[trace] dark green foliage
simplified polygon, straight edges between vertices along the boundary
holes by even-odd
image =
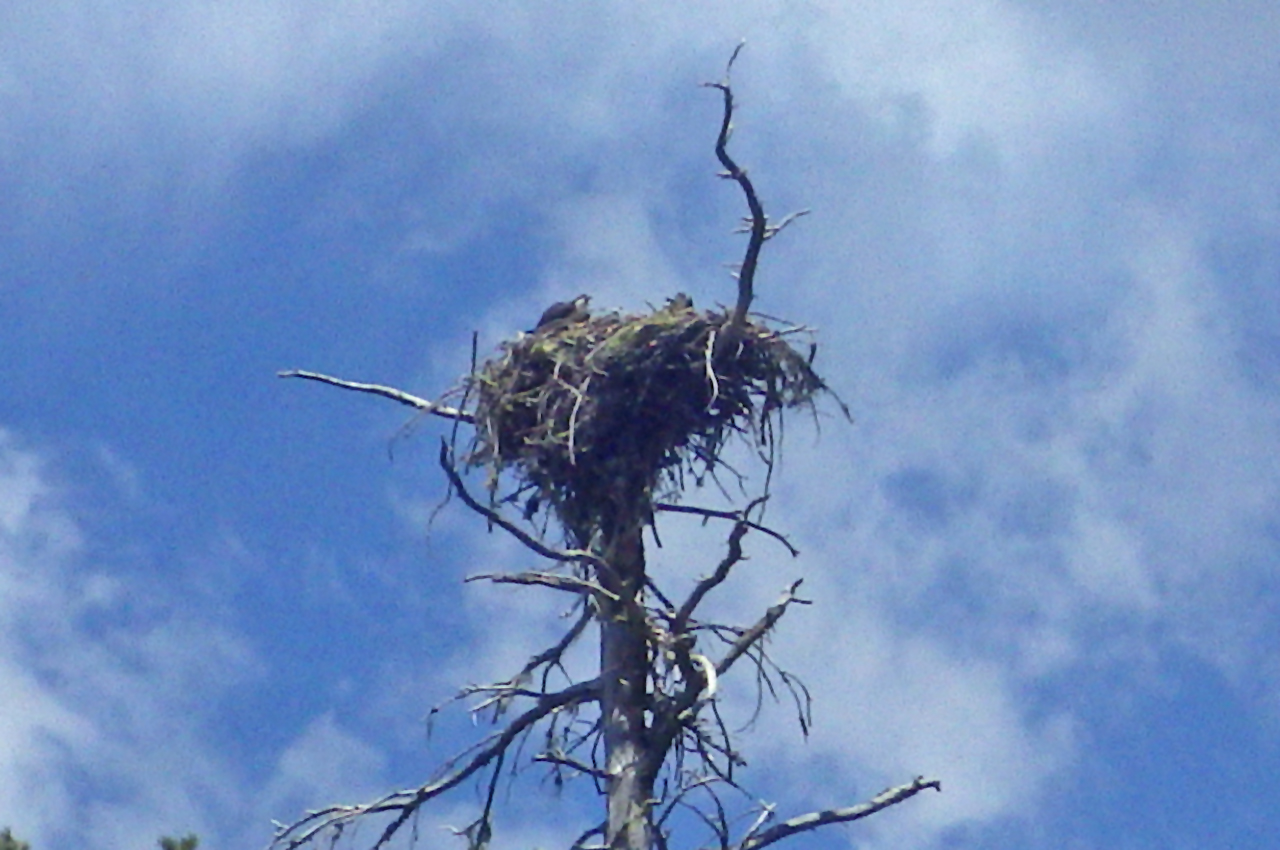
[[[180,839],[166,836],[159,839],[158,844],[161,850],[197,850],[199,843],[198,835],[190,834]],[[10,828],[6,827],[0,830],[0,850],[31,850],[30,844],[16,839],[12,836]]]

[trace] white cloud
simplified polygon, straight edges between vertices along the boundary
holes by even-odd
[[[9,433],[0,434],[0,622],[0,685],[6,708],[0,723],[0,808],[16,834],[36,846],[124,847],[152,843],[158,835],[189,829],[216,839],[213,815],[237,796],[230,769],[204,738],[210,703],[255,666],[244,645],[223,629],[176,610],[161,594],[94,568],[88,557],[92,549],[67,504],[67,497],[45,458]]]
[[[239,135],[303,143],[329,132],[371,93],[370,85],[398,56],[427,49],[439,36],[440,16],[425,12],[419,4],[401,2],[301,3],[278,0],[266,3],[184,3],[159,5],[149,26],[139,27],[134,33],[155,56],[157,95],[172,98],[169,104],[195,128],[233,137]]]
[[[390,789],[379,788],[377,781],[385,766],[385,755],[342,727],[332,714],[325,714],[311,721],[280,755],[273,775],[262,796],[262,803],[257,807],[259,824],[266,824],[272,819],[289,823],[302,812],[325,804],[362,802]]]
[[[1265,605],[1240,604],[1266,577],[1267,523],[1276,511],[1275,403],[1240,377],[1234,358],[1240,342],[1204,255],[1215,226],[1134,173],[1151,166],[1132,147],[1152,116],[1183,107],[1112,54],[1092,53],[1081,36],[1011,3],[817,6],[822,25],[806,36],[814,66],[841,86],[828,111],[812,120],[778,96],[738,125],[740,145],[792,138],[824,208],[769,249],[782,258],[759,281],[766,298],[785,301],[793,315],[821,317],[825,367],[849,393],[860,422],[849,433],[830,423],[818,449],[794,444],[787,454],[789,508],[776,503],[774,517],[807,551],[799,564],[828,614],[801,612],[785,622],[779,650],[799,659],[821,701],[817,753],[839,753],[846,775],[892,782],[935,769],[947,781],[945,799],[920,799],[880,835],[886,847],[906,837],[926,842],[961,824],[1029,816],[1078,758],[1072,695],[1053,692],[1054,676],[1106,677],[1118,669],[1155,670],[1162,655],[1187,649],[1236,677],[1275,646]],[[609,205],[616,217],[594,213],[552,259],[550,280],[582,260],[581,244],[607,256],[597,290],[655,276],[676,286],[644,210],[645,189],[629,187]],[[742,596],[768,600],[779,580],[753,573]],[[1270,206],[1247,205],[1265,224]],[[1146,110],[1125,120],[1119,105]]]
[[[1277,508],[1276,403],[1243,378],[1232,357],[1238,343],[1202,257],[1201,237],[1175,213],[1134,206],[1124,244],[1131,270],[1105,321],[1090,330],[1077,361],[1047,381],[1026,370],[1028,349],[973,354],[956,372],[887,385],[874,379],[852,406],[868,423],[829,426],[816,448],[794,439],[774,517],[806,551],[797,569],[811,575],[818,609],[801,612],[782,627],[793,630],[777,652],[797,665],[820,698],[816,753],[843,752],[850,775],[896,782],[920,772],[943,776],[947,800],[914,800],[910,812],[868,827],[891,847],[905,836],[925,843],[966,822],[1030,817],[1048,786],[1076,761],[1072,694],[1055,692],[1053,683],[1068,673],[1074,685],[1124,669],[1159,678],[1161,657],[1190,651],[1250,692],[1271,675],[1264,664],[1278,643],[1269,602],[1275,592],[1267,527]],[[897,357],[854,359],[885,375],[931,351],[929,322],[907,331]],[[860,327],[857,313],[827,312],[828,327]],[[836,331],[826,363],[839,362],[850,343]],[[1043,715],[1045,693],[1061,707]]]
[[[1148,663],[1174,645],[1245,681],[1276,645],[1257,587],[1273,594],[1266,530],[1276,511],[1275,399],[1238,375],[1227,289],[1205,258],[1223,220],[1245,221],[1270,238],[1279,219],[1269,116],[1244,107],[1275,86],[1248,77],[1270,62],[1275,13],[1265,3],[1235,18],[1177,3],[1162,15],[1141,4],[1110,4],[1103,22],[1069,6],[1001,2],[628,4],[603,7],[598,17],[555,4],[154,4],[139,15],[66,4],[29,17],[4,40],[0,150],[37,158],[51,128],[80,132],[67,147],[121,156],[154,126],[188,167],[231,169],[240,158],[285,144],[308,145],[345,125],[410,67],[432,73],[423,133],[454,141],[451,181],[405,207],[453,209],[438,195],[516,198],[535,210],[552,246],[517,285],[527,295],[493,306],[490,338],[524,325],[545,299],[583,289],[632,307],[678,290],[727,292],[690,273],[662,219],[687,192],[680,182],[693,145],[659,149],[647,140],[698,136],[708,129],[671,115],[742,34],[752,40],[737,70],[742,104],[736,142],[778,213],[779,197],[817,208],[769,250],[761,298],[801,319],[815,319],[825,333],[819,362],[850,397],[859,422],[829,425],[815,448],[795,418],[775,517],[806,551],[795,571],[809,574],[823,605],[787,620],[780,647],[802,661],[819,696],[821,749],[840,756],[839,770],[863,782],[937,771],[947,783],[880,834],[884,844],[938,835],[952,825],[1021,815],[1076,755],[1070,706],[1043,716],[1031,710],[1030,692],[1063,672]],[[162,623],[84,655],[80,626],[63,625],[50,613],[31,622],[43,639],[42,667],[5,652],[4,681],[26,697],[4,758],[43,769],[84,751],[125,759],[110,741],[136,734],[180,699],[177,685],[120,697],[139,679],[123,658],[186,688],[206,648],[238,670],[244,649]],[[85,567],[83,534],[49,488],[34,454],[8,448],[0,506],[6,605],[60,614],[62,622],[115,608],[131,590]],[[476,671],[508,671],[554,634],[554,601],[468,596],[479,637],[463,658],[421,677],[433,688]],[[305,730],[280,765],[279,792],[299,795],[315,763],[327,792],[348,770],[365,781],[381,764],[368,745],[326,716]],[[459,247],[452,213],[427,215],[405,244]],[[767,601],[786,583],[765,570],[746,575],[732,614]],[[72,701],[86,689],[112,694],[116,726]],[[59,785],[27,809],[63,814],[71,804]],[[87,676],[79,691],[45,681],[49,669]],[[510,547],[485,543],[483,563],[509,564]],[[413,704],[427,685],[415,680],[393,707]],[[1186,56],[1181,74],[1163,74],[1167,54]],[[484,211],[468,208],[465,228],[483,229]]]
[[[916,99],[928,115],[930,148],[937,156],[953,152],[974,133],[995,140],[1002,155],[1019,161],[1047,148],[1056,134],[1082,120],[1093,120],[1115,108],[1115,94],[1085,53],[1057,40],[1046,21],[1007,1],[963,2],[921,0],[905,3],[822,4],[823,36],[810,41],[848,93],[869,102],[882,118],[891,122]]]
[[[556,263],[543,274],[547,297],[571,298],[580,291],[589,291],[595,300],[593,306],[604,312],[617,306],[641,304],[647,298],[662,303],[659,294],[672,295],[680,289],[681,281],[667,259],[654,231],[651,215],[632,194],[604,194],[568,200],[552,212],[556,219],[556,231],[561,244]]]

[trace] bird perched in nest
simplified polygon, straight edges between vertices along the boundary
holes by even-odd
[[[586,294],[581,294],[571,301],[554,303],[544,311],[536,326],[535,331],[552,325],[561,324],[565,325],[585,321],[590,317],[587,307],[591,297]]]
[[[689,295],[683,292],[679,292],[667,302],[666,309],[671,312],[682,312],[693,308],[693,300]]]

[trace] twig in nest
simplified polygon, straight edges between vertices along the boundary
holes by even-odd
[[[571,466],[576,465],[575,458],[575,438],[576,426],[580,409],[586,397],[591,380],[589,375],[584,382],[581,388],[576,388],[566,382],[561,381],[575,396],[575,401],[570,414],[569,421],[568,446],[568,461]]]
[[[707,411],[712,411],[718,399],[720,391],[719,380],[714,369],[713,354],[716,348],[717,332],[713,330],[709,335],[706,346],[704,360],[706,373],[712,389],[711,396],[706,406]]]

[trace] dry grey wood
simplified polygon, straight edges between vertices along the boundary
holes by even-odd
[[[734,850],[757,850],[799,833],[812,830],[829,824],[849,822],[864,818],[909,799],[925,789],[942,790],[940,781],[917,777],[912,782],[887,789],[867,802],[850,807],[813,812],[794,817],[748,837],[736,845]]]
[[[287,370],[276,373],[280,378],[298,378],[320,382],[346,389],[382,396],[430,414],[457,421],[474,424],[472,415],[456,408],[429,401],[395,388],[382,385],[350,381],[319,373],[302,370]]]

